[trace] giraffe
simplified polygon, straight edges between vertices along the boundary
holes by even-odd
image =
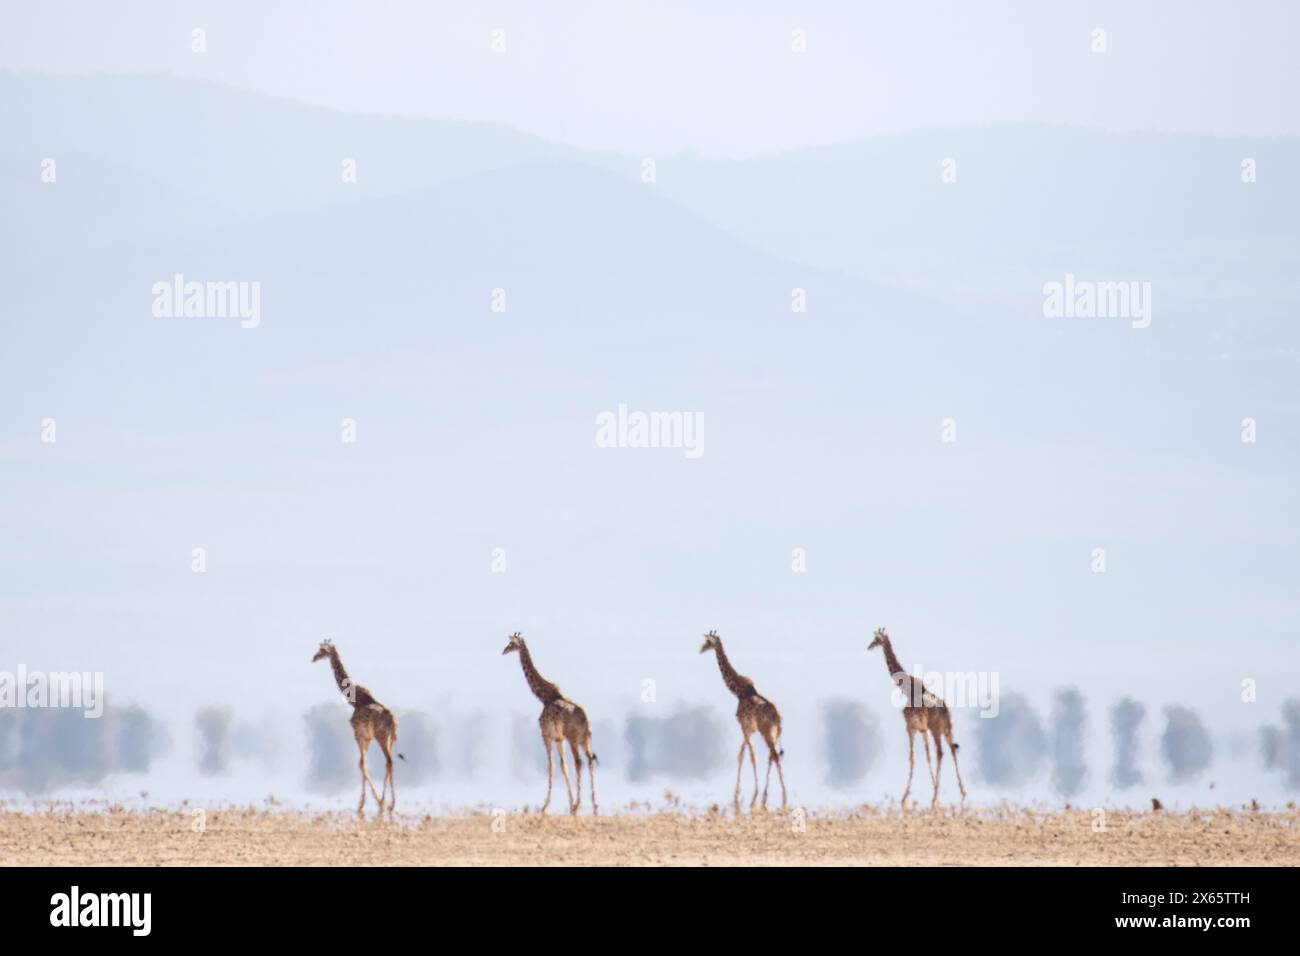
[[[598,814],[594,776],[594,769],[599,759],[593,750],[591,729],[587,716],[581,707],[564,697],[558,686],[547,680],[537,671],[522,635],[517,631],[511,634],[502,654],[518,653],[525,678],[531,691],[544,705],[539,720],[542,737],[548,760],[548,782],[546,798],[540,812],[545,815],[551,799],[554,773],[553,745],[559,760],[560,768],[565,780],[571,814],[577,814],[581,805],[582,752],[586,753],[590,778],[592,810],[593,815]],[[575,766],[577,792],[575,798],[565,760],[563,747],[566,741],[570,746]]]
[[[781,760],[784,754],[778,742],[782,731],[781,717],[775,705],[758,693],[752,680],[738,673],[728,660],[719,635],[713,629],[704,636],[700,654],[713,650],[725,685],[738,699],[737,717],[742,733],[742,742],[738,755],[737,778],[733,801],[737,814],[740,807],[741,777],[745,752],[748,747],[754,778],[754,791],[750,806],[751,814],[758,798],[758,787],[756,757],[750,736],[757,731],[768,746],[769,756],[762,800],[763,810],[767,809],[768,792],[772,767],[775,763],[782,792],[782,810],[788,809],[788,801]]]
[[[397,738],[397,720],[392,711],[378,702],[367,688],[353,682],[346,672],[336,648],[331,640],[324,640],[312,659],[313,663],[327,658],[330,662],[334,677],[345,698],[354,709],[350,722],[360,751],[361,797],[357,812],[359,816],[363,816],[367,783],[378,802],[381,817],[384,811],[384,794],[388,793],[391,783],[391,796],[388,810],[391,816],[395,803],[395,787],[393,751]],[[383,793],[376,791],[366,768],[367,751],[372,740],[378,743],[386,761]],[[404,756],[398,752],[399,759],[405,760]]]
[[[879,627],[867,649],[882,648],[890,677],[909,702],[902,708],[909,739],[909,777],[901,802],[905,808],[910,792],[915,762],[915,735],[919,731],[925,744],[927,763],[934,789],[931,807],[937,809],[939,802],[939,778],[943,757],[942,740],[947,739],[963,801],[967,794],[961,778],[957,757],[959,746],[953,738],[951,714],[945,702],[926,688],[922,681],[909,675],[898,661],[886,630]],[[937,761],[932,764],[931,759],[929,735],[934,737]]]

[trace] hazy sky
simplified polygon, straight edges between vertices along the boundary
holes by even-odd
[[[1035,120],[1124,129],[1271,135],[1300,135],[1292,60],[1300,6],[1286,2],[1024,2],[616,3],[279,3],[251,2],[5,3],[0,68],[52,72],[167,72],[222,80],[238,86],[351,110],[499,122],[585,147],[645,152],[688,150],[735,155],[837,141],[886,130]],[[191,51],[192,29],[206,29],[207,52]],[[807,53],[792,53],[792,30],[806,30]],[[1106,53],[1090,51],[1095,28],[1105,29]],[[505,53],[492,52],[492,30],[505,30]]]

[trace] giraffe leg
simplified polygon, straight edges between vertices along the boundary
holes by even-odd
[[[575,766],[576,790],[576,797],[574,802],[570,810],[575,814],[579,811],[581,804],[581,793],[582,761],[577,742],[570,741],[570,746]]]
[[[367,770],[363,765],[363,771],[366,781],[369,785],[370,791],[374,796],[377,801],[380,801],[380,805],[381,811],[383,805],[382,800],[383,800],[377,788],[374,787],[373,780],[369,775]]]
[[[951,729],[949,730],[948,737],[948,743],[955,771],[959,785],[960,792],[963,799],[966,797],[967,793],[961,778],[957,755],[958,747],[953,741]]]
[[[594,772],[596,763],[596,759],[591,747],[589,736],[586,748],[588,763],[588,769],[590,780],[591,793],[593,816],[598,814],[597,802],[594,778]]]
[[[357,811],[359,815],[363,814],[366,792],[366,786],[368,784],[377,801],[380,801],[380,809],[382,814],[383,804],[382,799],[373,784],[373,780],[369,776],[366,765],[366,753],[368,746],[362,744],[359,765],[362,779],[361,786],[361,800]]]
[[[371,792],[379,803],[382,812],[383,806],[383,800],[378,790],[374,787],[373,780],[368,773],[366,761],[370,745],[375,739],[372,725],[364,724],[356,733],[356,738],[361,754],[360,766],[363,779],[363,786],[368,784]]]
[[[763,737],[769,748],[769,757],[765,779],[762,803],[764,810],[766,810],[770,783],[770,777],[773,764],[777,767],[779,780],[781,784],[783,797],[783,811],[788,808],[788,803],[780,755],[779,730],[770,727]]]
[[[788,808],[788,800],[786,786],[784,780],[781,755],[779,751],[779,739],[773,747],[772,754],[772,758],[775,763],[782,792],[782,809],[784,813]]]
[[[938,807],[939,803],[939,791],[942,763],[943,751],[941,738],[937,730],[934,735],[935,739],[936,764],[935,769],[935,778],[934,795],[932,803],[932,807]]]
[[[395,807],[395,785],[394,764],[392,754],[393,740],[389,738],[382,747],[386,761],[386,772],[384,784],[384,792],[388,793],[390,801],[388,807],[390,815]]]
[[[758,800],[758,784],[756,754],[752,741],[747,739],[747,744],[751,759],[751,764],[753,772],[753,794],[751,798],[750,808],[751,814]]]
[[[361,777],[361,786],[360,801],[357,810],[358,816],[364,816],[364,807],[366,796],[366,783],[367,777],[365,764],[366,758],[364,749],[362,748],[359,765]]]
[[[775,756],[775,752],[769,748],[769,758],[767,763],[762,800],[762,807],[766,812],[767,805],[771,771]]]
[[[927,765],[934,788],[934,798],[932,802],[932,807],[937,805],[937,781],[932,760],[929,734],[926,730],[922,730],[921,734],[924,743],[927,760]]]
[[[382,798],[377,788],[374,787],[373,780],[366,770],[365,775],[366,782],[369,784],[370,791],[375,797],[376,801],[381,801],[380,806],[381,812],[383,807]]]
[[[545,815],[551,799],[553,784],[554,766],[553,755],[550,742],[544,736],[543,740],[548,762],[548,778],[546,798],[541,808],[541,814]]]
[[[901,802],[901,805],[905,810],[910,792],[914,771],[915,763],[915,730],[909,726],[908,730],[909,736],[909,773],[907,782]]]
[[[746,749],[747,741],[743,739],[738,755],[738,765],[735,791],[733,800],[736,812],[739,814],[739,810],[741,787],[741,775],[743,768],[743,761]]]
[[[555,747],[558,755],[560,768],[566,783],[566,791],[568,795],[570,808],[570,813],[575,812],[571,779],[568,772],[563,750],[563,741],[555,741]]]
[[[378,798],[381,814],[385,807],[388,790],[389,770],[386,768],[384,776],[382,780],[380,794]],[[381,753],[387,756],[386,748],[382,738],[377,737],[376,742],[379,746]]]
[[[389,807],[390,817],[395,808],[395,783],[394,764],[389,754],[387,764],[387,772],[389,780]]]

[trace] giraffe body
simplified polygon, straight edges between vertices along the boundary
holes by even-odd
[[[714,650],[725,686],[738,698],[736,717],[742,732],[742,742],[738,755],[737,778],[733,801],[737,814],[739,810],[744,756],[748,749],[754,780],[754,790],[750,805],[751,813],[758,799],[757,759],[751,738],[756,732],[768,746],[769,755],[761,805],[766,811],[772,766],[776,766],[782,793],[782,809],[789,807],[782,765],[783,751],[780,746],[782,727],[780,712],[772,702],[758,693],[752,679],[738,673],[728,659],[719,636],[712,630],[706,636],[700,653]]]
[[[548,781],[546,798],[541,808],[543,815],[547,810],[552,796],[555,759],[557,754],[568,795],[570,812],[575,815],[580,808],[582,796],[582,757],[586,755],[591,784],[592,815],[598,812],[593,770],[598,760],[593,748],[590,724],[585,712],[580,706],[564,697],[558,686],[542,677],[534,665],[529,651],[521,635],[517,632],[512,634],[503,654],[518,653],[525,677],[530,689],[543,704],[539,725],[548,763]],[[576,780],[576,796],[570,780],[564,753],[566,742],[569,746],[574,761]]]
[[[391,710],[381,704],[367,688],[353,682],[343,666],[336,647],[329,640],[321,644],[313,660],[329,659],[336,682],[345,698],[353,708],[350,724],[360,751],[361,796],[357,813],[363,815],[367,784],[378,803],[381,816],[385,809],[385,796],[391,792],[387,809],[391,815],[395,804],[395,783],[393,759],[397,737],[397,719]],[[366,767],[367,753],[372,741],[378,744],[386,760],[386,767],[382,792],[375,789]]]
[[[891,680],[905,696],[908,702],[902,710],[909,739],[909,776],[901,802],[905,808],[909,797],[915,764],[915,739],[918,731],[924,743],[928,767],[933,787],[932,807],[937,808],[939,801],[939,779],[943,756],[943,742],[947,740],[963,801],[967,794],[961,778],[957,755],[959,746],[954,739],[951,713],[945,702],[925,686],[923,682],[907,673],[894,653],[887,631],[880,627],[875,633],[869,649],[882,648]],[[930,737],[934,739],[936,758],[931,760]]]

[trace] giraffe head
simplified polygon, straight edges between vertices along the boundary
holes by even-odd
[[[524,641],[520,632],[516,631],[510,635],[508,642],[502,652],[503,656],[512,652],[518,652],[524,645]]]
[[[702,654],[721,646],[720,637],[714,629],[704,635],[704,642],[700,650],[701,655]]]
[[[874,633],[873,639],[867,648],[870,650],[883,645],[888,642],[889,638],[885,628],[882,627],[877,629]]]
[[[312,659],[313,663],[330,656],[333,651],[333,644],[331,640],[327,639],[322,641],[317,651]]]

